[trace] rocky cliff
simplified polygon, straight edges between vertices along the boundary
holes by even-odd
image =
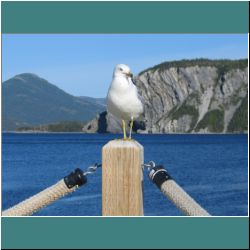
[[[248,124],[248,98],[247,94],[248,90],[248,64],[247,59],[239,60],[213,60],[199,59],[197,60],[186,60],[163,63],[143,71],[135,79],[135,83],[143,100],[145,111],[140,122],[136,122],[135,131],[141,133],[214,133],[237,132],[246,132]],[[103,113],[84,127],[84,132],[96,132],[100,131],[99,127],[105,127],[107,132],[120,132],[120,124],[109,114]]]

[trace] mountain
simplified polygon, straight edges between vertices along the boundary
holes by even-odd
[[[99,104],[99,105],[104,107],[106,110],[106,98],[96,98],[84,96],[80,96],[79,98],[84,102],[86,102],[94,104],[94,105]]]
[[[81,97],[76,97],[69,94],[42,78],[36,75],[28,73],[22,73],[2,83],[2,121],[3,119],[2,128],[4,130],[14,130],[18,127],[51,123],[63,121],[87,121],[94,118],[99,113],[105,110],[105,106],[98,98],[95,102],[95,98]]]
[[[196,59],[194,60],[186,60],[166,62],[145,70],[138,75],[134,80],[140,94],[143,100],[145,112],[140,122],[135,123],[135,130],[140,133],[215,133],[238,132],[247,132],[248,128],[248,59],[234,60],[218,60]],[[106,132],[119,132],[121,131],[119,122],[111,115],[106,113],[102,113],[84,127],[84,131],[91,133],[99,131],[99,128],[106,128]]]

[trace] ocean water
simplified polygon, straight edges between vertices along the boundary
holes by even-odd
[[[180,185],[199,203],[211,214],[217,216],[245,216],[248,212],[248,135],[189,135],[137,135],[133,137],[144,146],[145,162],[153,160],[158,164],[163,164],[176,182]],[[96,162],[101,163],[101,149],[109,140],[120,137],[122,135],[102,134],[72,134],[62,133],[55,134],[49,133],[33,134],[3,133],[2,138],[2,210],[6,209],[52,185],[78,167],[84,170],[90,165]],[[101,168],[94,175],[88,176],[88,183],[80,188],[75,192],[42,209],[34,215],[43,216],[101,216]],[[145,169],[144,180],[144,216],[178,216],[183,215],[160,191],[149,179]]]

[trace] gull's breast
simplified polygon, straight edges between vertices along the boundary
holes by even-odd
[[[136,118],[143,112],[143,108],[142,104],[137,95],[137,93],[136,89],[130,89],[130,90],[122,92],[113,91],[112,88],[109,92],[107,98],[107,105],[108,111],[118,118],[128,120],[132,117]]]

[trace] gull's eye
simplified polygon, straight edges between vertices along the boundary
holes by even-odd
[[[123,69],[122,68],[118,68],[121,70],[119,71],[123,71]]]

